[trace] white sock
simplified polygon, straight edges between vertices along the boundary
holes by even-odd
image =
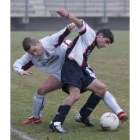
[[[36,118],[41,118],[42,116],[42,110],[46,103],[47,96],[46,95],[42,96],[44,95],[40,95],[36,94],[34,97],[33,102],[33,116]]]
[[[118,104],[116,100],[112,94],[107,91],[106,92],[103,98],[104,103],[117,115],[121,112],[123,111]]]

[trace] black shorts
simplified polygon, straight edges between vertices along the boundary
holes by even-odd
[[[80,89],[81,93],[86,91],[85,90],[85,89],[95,78],[91,76],[89,72],[85,69],[80,67],[76,62],[72,60],[69,60],[65,62],[62,68],[61,73],[62,89],[64,92],[68,93],[67,85],[68,87],[68,85],[72,85]]]

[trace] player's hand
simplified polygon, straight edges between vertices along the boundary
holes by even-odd
[[[28,71],[24,71],[23,70],[22,75],[29,75],[33,73],[29,71]]]
[[[71,23],[67,25],[68,30],[71,31],[75,28],[76,25],[73,23]]]
[[[69,14],[65,9],[61,9],[56,12],[62,17],[67,18],[68,18]]]

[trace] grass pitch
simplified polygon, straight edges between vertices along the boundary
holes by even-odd
[[[33,37],[39,39],[44,37],[53,33],[54,32],[11,32],[11,127],[18,130],[23,132],[29,136],[37,140],[91,140],[129,140],[129,119],[127,122],[123,123],[120,122],[119,128],[115,131],[111,132],[102,131],[99,123],[99,119],[102,114],[111,110],[101,101],[94,111],[91,116],[91,120],[96,124],[94,128],[89,128],[82,124],[74,121],[74,117],[75,115],[86,101],[91,92],[87,92],[81,95],[80,100],[73,105],[65,121],[64,126],[68,131],[68,134],[60,134],[53,132],[49,129],[49,123],[54,116],[56,112],[58,107],[62,101],[67,95],[60,90],[47,94],[47,103],[44,109],[43,114],[43,118],[44,122],[42,124],[22,125],[22,121],[26,119],[32,115],[33,97],[38,87],[48,76],[48,75],[41,72],[34,68],[30,68],[33,74],[29,76],[21,76],[17,74],[13,71],[12,65],[15,60],[21,57],[24,53],[22,48],[21,43],[24,38],[28,36]],[[112,45],[105,49],[94,49],[89,58],[89,62],[91,66],[94,70],[98,79],[99,79],[106,84],[107,88],[115,97],[121,107],[126,111],[129,117],[129,31],[114,31],[115,37],[115,41]],[[20,140],[21,138],[12,133],[11,134],[11,140]],[[68,38],[73,39],[75,35],[72,35]]]

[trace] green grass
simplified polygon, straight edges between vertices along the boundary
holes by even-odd
[[[48,32],[11,32],[11,127],[17,129],[38,140],[91,140],[129,140],[129,119],[127,122],[123,123],[120,122],[119,128],[115,131],[111,132],[106,132],[101,130],[100,126],[99,121],[100,116],[104,113],[110,111],[106,105],[101,101],[94,111],[91,116],[91,120],[95,122],[96,126],[93,128],[89,128],[81,124],[74,121],[74,117],[81,107],[86,101],[89,95],[89,92],[82,94],[80,100],[74,104],[69,113],[63,126],[68,130],[68,134],[65,135],[52,132],[49,128],[49,123],[54,116],[58,107],[62,101],[67,95],[60,90],[48,94],[47,98],[47,104],[44,109],[43,117],[44,123],[41,124],[23,125],[20,123],[27,118],[32,115],[32,107],[33,97],[38,87],[49,75],[43,73],[39,71],[34,68],[30,68],[33,74],[29,76],[21,76],[17,74],[13,71],[12,64],[16,59],[21,57],[24,53],[21,44],[23,38],[29,36],[36,38],[41,38],[47,36]],[[129,117],[129,31],[114,31],[115,37],[115,43],[106,49],[95,49],[91,55],[90,54],[89,62],[91,66],[94,70],[98,79],[99,79],[106,84],[107,88],[115,97],[122,108],[127,112]],[[12,140],[16,140],[15,136],[12,132],[11,137]],[[70,37],[71,39],[75,36],[71,35]]]

